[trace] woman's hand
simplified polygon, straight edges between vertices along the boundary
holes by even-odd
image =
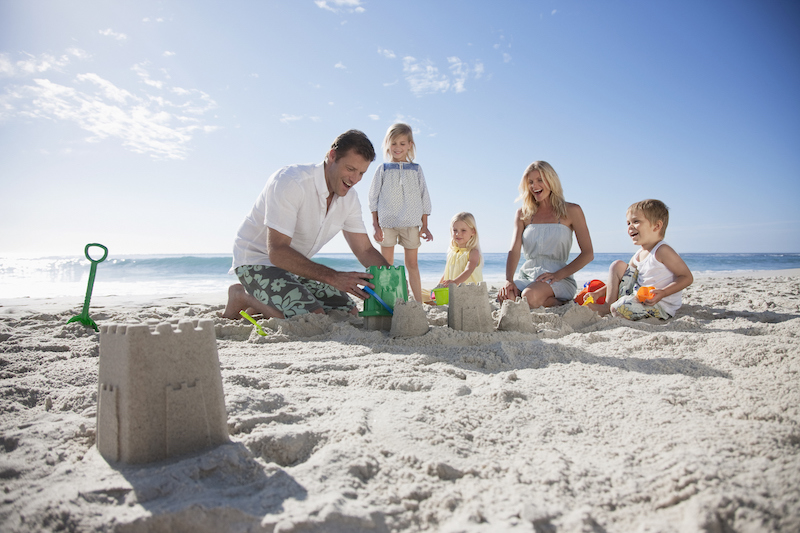
[[[510,281],[506,281],[506,283],[499,289],[498,294],[498,301],[513,300],[520,296],[520,292],[514,283]]]
[[[551,284],[555,282],[559,281],[564,278],[557,277],[556,273],[552,273],[546,272],[537,277],[535,281]]]

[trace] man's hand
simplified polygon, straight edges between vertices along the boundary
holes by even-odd
[[[369,298],[368,294],[362,290],[359,286],[367,286],[372,289],[375,289],[375,285],[368,281],[373,278],[373,275],[367,272],[336,272],[333,276],[332,280],[329,284],[335,288],[343,291],[363,299]]]

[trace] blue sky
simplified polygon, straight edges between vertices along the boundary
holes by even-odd
[[[430,226],[435,238],[421,252],[446,251],[450,216],[464,210],[475,214],[484,252],[508,250],[520,176],[529,163],[540,158],[551,163],[561,176],[567,199],[583,206],[596,252],[633,252],[624,228],[627,205],[650,196],[664,200],[672,210],[666,239],[680,252],[800,252],[800,7],[793,1],[490,1],[265,0],[261,1],[0,1],[0,9],[0,254],[80,255],[86,242],[103,242],[113,254],[154,253],[229,253],[237,228],[271,173],[286,164],[320,162],[337,134],[352,127],[365,131],[378,148],[389,125],[402,120],[414,127],[418,161],[425,171],[433,202]],[[369,223],[365,200],[376,163],[356,188]],[[343,239],[336,239],[324,251],[346,251]]]

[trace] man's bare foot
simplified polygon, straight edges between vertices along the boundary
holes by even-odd
[[[284,318],[284,315],[277,309],[267,305],[248,294],[241,284],[234,284],[229,287],[228,294],[228,301],[225,309],[221,317],[231,319],[241,319],[240,311],[244,311],[251,315],[260,314],[267,318]]]

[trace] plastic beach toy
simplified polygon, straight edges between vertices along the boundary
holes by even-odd
[[[434,289],[431,293],[431,298],[436,305],[447,305],[449,302],[449,289],[446,287],[442,288],[438,288]]]
[[[95,331],[99,331],[97,324],[89,317],[88,313],[93,286],[96,273],[96,266],[107,258],[108,250],[103,244],[91,243],[86,245],[85,250],[85,255],[91,264],[87,288],[83,308],[81,313],[69,319],[67,323],[78,321],[85,326],[92,327]],[[98,260],[94,260],[89,254],[89,249],[94,246],[101,248],[104,252],[103,256]]]
[[[652,298],[655,287],[653,286],[643,286],[638,289],[637,294],[637,298],[640,302],[644,302]]]
[[[362,289],[366,292],[372,297],[376,299],[379,304],[385,308],[393,316],[393,309],[380,298],[376,292],[367,286],[363,286]]]
[[[366,271],[372,275],[371,283],[375,286],[374,290],[367,286],[361,287],[366,293],[370,294],[370,298],[365,299],[363,309],[358,315],[362,317],[392,317],[394,306],[397,300],[408,301],[407,285],[404,266],[388,267],[369,266]]]
[[[243,310],[239,312],[239,314],[254,325],[258,334],[262,336],[267,336],[267,334],[259,324],[248,314]]]
[[[605,286],[604,282],[595,279],[585,284],[584,287],[578,294],[574,300],[577,304],[581,305],[585,305],[588,303],[593,303],[593,297],[591,302],[585,301],[589,292],[594,292],[601,288]],[[606,300],[604,295],[598,299],[596,303],[600,304],[604,304]]]

